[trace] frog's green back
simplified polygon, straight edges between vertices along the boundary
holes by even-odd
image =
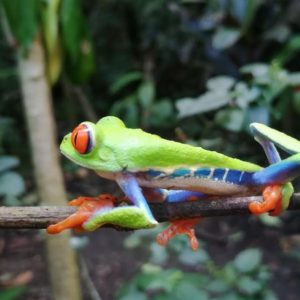
[[[117,118],[113,117],[104,117],[97,124],[98,139],[102,142],[99,148],[99,155],[103,165],[101,169],[106,171],[115,172],[125,169],[129,171],[137,171],[151,169],[164,169],[169,168],[171,169],[185,167],[218,167],[227,168],[245,171],[255,171],[261,168],[257,165],[229,157],[214,151],[209,151],[202,148],[167,140],[155,135],[147,133],[139,129],[132,129],[126,128],[123,122]]]

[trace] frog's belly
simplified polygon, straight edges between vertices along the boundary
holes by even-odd
[[[193,170],[189,169],[177,169],[172,171],[166,172],[150,170],[148,171],[135,174],[140,186],[152,188],[157,188],[181,190],[187,190],[200,192],[208,194],[219,195],[232,195],[236,194],[241,195],[249,195],[259,191],[263,188],[252,184],[252,172],[246,172],[234,170],[215,168],[208,168],[206,169],[202,168]]]

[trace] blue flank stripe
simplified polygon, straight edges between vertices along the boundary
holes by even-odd
[[[200,168],[194,171],[194,176],[197,177],[204,177],[204,178],[208,177],[211,171],[211,169],[202,169]]]
[[[238,184],[245,185],[249,185],[253,184],[253,174],[255,173],[251,172],[244,172],[239,181]]]
[[[151,169],[147,171],[146,170],[146,174],[151,177],[157,177],[161,175],[165,175],[165,172],[155,170]]]
[[[221,181],[228,183],[240,185],[249,185],[261,182],[266,173],[270,176],[275,171],[273,168],[272,172],[267,172],[258,176],[257,175],[263,171],[257,172],[250,172],[234,170],[219,168],[213,169],[215,168],[199,168],[194,171],[187,169],[178,169],[174,170],[171,174],[165,172],[152,169],[145,172],[149,177],[154,178],[160,177],[165,178],[176,178],[183,177],[187,178],[190,177],[205,178],[209,178],[210,180]],[[224,176],[227,171],[226,177]]]
[[[216,169],[213,171],[213,175],[212,176],[214,180],[223,180],[224,175],[226,170],[224,169]],[[225,180],[226,182],[226,177]]]
[[[239,180],[242,172],[237,170],[229,170],[225,179],[226,182],[235,183],[235,184],[239,184]]]
[[[185,177],[191,175],[191,170],[187,169],[177,169],[173,171],[174,172],[170,174],[170,177]]]

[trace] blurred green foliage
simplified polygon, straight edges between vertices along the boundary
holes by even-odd
[[[21,296],[26,292],[27,288],[23,286],[18,286],[14,287],[8,288],[1,290],[0,291],[0,299],[3,300],[11,300],[20,299]]]
[[[15,156],[11,155],[3,155],[4,151],[3,147],[5,134],[8,132],[7,127],[11,125],[11,120],[7,118],[0,118],[0,198],[5,205],[20,205],[20,201],[19,197],[25,192],[25,184],[24,180],[20,174],[12,169],[18,166],[20,163],[19,159]]]
[[[247,128],[248,124],[252,122],[259,122],[269,124],[272,119],[278,120],[286,118],[286,106],[293,105],[296,109],[299,104],[299,93],[296,88],[300,85],[300,72],[291,73],[275,65],[270,65],[259,63],[242,66],[241,70],[241,74],[249,77],[248,81],[242,80],[239,81],[232,77],[226,76],[219,76],[211,78],[206,83],[208,91],[196,98],[186,98],[178,100],[176,104],[179,114],[178,118],[182,118],[217,110],[214,120],[215,124],[220,126],[228,130],[237,132]],[[282,105],[273,105],[277,98],[281,98]]]
[[[171,103],[171,100],[167,98],[161,99],[156,99],[156,90],[154,82],[151,80],[143,80],[140,73],[135,72],[133,73],[128,73],[114,82],[110,89],[111,93],[116,96],[124,94],[125,89],[134,84],[133,88],[122,97],[121,99],[114,103],[110,111],[110,114],[120,116],[129,127],[136,127],[139,123],[143,128],[156,127],[170,127],[171,124],[175,124],[175,113]]]
[[[269,281],[271,277],[271,273],[268,267],[262,262],[262,251],[256,248],[251,248],[244,250],[239,253],[230,261],[221,267],[217,265],[207,252],[202,247],[195,252],[186,247],[186,241],[184,237],[178,237],[165,248],[158,246],[154,241],[149,245],[150,253],[149,261],[142,266],[140,271],[127,283],[118,291],[117,299],[181,299],[185,298],[192,299],[205,299],[248,300],[253,299],[270,300],[274,300],[278,299],[269,287]],[[156,235],[156,231],[149,232],[136,232],[129,236],[125,241],[125,247],[134,248],[142,245],[143,240],[148,237]],[[178,257],[178,261],[182,269],[174,268],[174,257]]]
[[[37,32],[42,32],[45,48],[50,82],[55,83],[54,92],[56,112],[59,119],[59,128],[72,128],[76,123],[88,118],[83,107],[88,103],[97,116],[112,114],[120,116],[131,126],[173,135],[175,126],[185,140],[231,154],[230,144],[236,141],[229,133],[233,131],[243,136],[249,122],[258,121],[267,123],[295,136],[300,126],[290,121],[300,114],[300,98],[298,90],[299,76],[299,64],[297,57],[300,47],[298,30],[300,25],[297,16],[300,6],[298,1],[236,0],[182,1],[177,0],[163,1],[121,1],[114,0],[91,3],[78,0],[30,0],[28,5],[19,0],[4,1],[2,5],[17,45],[22,46],[24,53]],[[0,113],[22,121],[20,111],[14,108],[19,98],[14,56],[2,40],[0,46],[4,54],[1,62],[0,87],[3,103],[0,107]],[[255,157],[249,151],[243,152],[250,147],[245,143],[246,147],[240,147],[235,155]],[[73,87],[80,88],[88,101],[78,103],[78,93],[72,91]],[[217,138],[225,133],[227,142]]]
[[[4,18],[3,25],[3,30],[12,46],[19,48],[22,54],[26,55],[33,39],[40,38],[44,41],[46,61],[46,66],[49,80],[51,84],[56,83],[61,73],[63,65],[65,73],[75,82],[81,83],[87,80],[94,71],[94,56],[90,33],[84,16],[81,11],[81,4],[80,0],[30,0],[26,1],[18,0],[3,0],[1,3],[2,14]]]

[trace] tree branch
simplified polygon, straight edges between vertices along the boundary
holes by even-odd
[[[262,196],[252,196],[250,197],[232,197],[215,199],[190,201],[177,203],[149,203],[150,206],[155,218],[160,222],[164,222],[174,219],[180,219],[196,217],[207,217],[232,215],[249,214],[248,208],[248,204],[253,201],[262,201]],[[67,217],[76,211],[77,207],[72,207],[44,206],[39,207],[0,207],[0,228],[46,228],[48,225],[56,223]],[[291,210],[300,210],[300,193],[298,193],[293,195],[292,200],[288,209]]]

